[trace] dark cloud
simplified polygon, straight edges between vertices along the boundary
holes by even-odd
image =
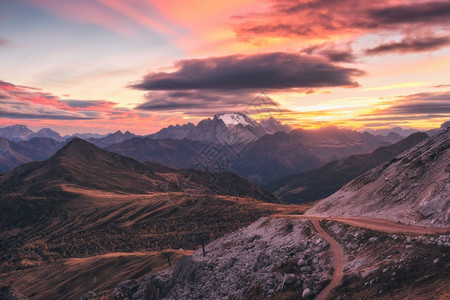
[[[56,120],[89,120],[96,119],[98,118],[85,117],[77,116],[73,116],[65,114],[55,114],[37,113],[33,114],[33,113],[11,112],[6,111],[2,111],[0,107],[0,117],[4,118],[15,119],[35,119]]]
[[[346,44],[343,49],[338,47],[333,43],[324,43],[326,44],[315,45],[302,49],[300,52],[310,55],[319,55],[323,56],[332,62],[354,62],[356,58],[350,45],[351,44]]]
[[[69,106],[73,108],[82,108],[101,107],[110,107],[115,105],[118,103],[108,101],[100,100],[60,100],[60,102],[65,103]]]
[[[364,75],[363,71],[352,68],[346,68],[335,65],[322,58],[298,54],[277,52],[273,53],[250,55],[237,55],[200,59],[184,60],[177,62],[175,66],[179,70],[172,72],[149,73],[140,83],[131,86],[138,89],[149,90],[198,90],[203,89],[234,90],[284,89],[341,86],[351,87],[358,86],[352,77]]]
[[[431,23],[442,22],[449,23],[450,13],[450,2],[446,1],[434,1],[430,2],[417,2],[406,5],[399,5],[370,10],[368,14],[375,22],[382,24],[406,24],[417,23],[421,24],[426,23]]]
[[[405,53],[408,52],[421,52],[435,50],[439,49],[446,46],[450,46],[450,37],[444,36],[446,37],[432,37],[410,38],[406,38],[399,42],[394,42],[382,44],[374,48],[369,49],[364,52],[370,55],[383,54],[393,52]]]
[[[353,62],[355,59],[355,57],[352,51],[348,51],[342,50],[341,51],[337,50],[326,50],[320,53],[324,55],[331,61],[336,62]]]

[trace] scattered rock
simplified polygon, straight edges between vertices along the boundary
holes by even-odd
[[[311,289],[307,288],[302,292],[302,298],[305,299],[313,295],[313,291]]]

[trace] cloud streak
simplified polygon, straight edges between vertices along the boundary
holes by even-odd
[[[406,120],[410,119],[412,120],[438,118],[450,118],[450,91],[443,92],[438,92],[418,93],[400,97],[392,104],[385,108],[375,110],[368,114],[361,115],[367,120]]]
[[[406,38],[399,42],[393,42],[381,44],[379,46],[366,50],[365,53],[369,55],[375,55],[395,52],[399,53],[418,52],[423,52],[427,51],[436,50],[450,45],[450,37],[446,36],[442,37],[436,37],[430,36],[432,37]]]
[[[356,57],[354,54],[352,49],[348,43],[345,47],[341,48],[337,47],[334,43],[323,43],[325,44],[313,45],[308,47],[301,50],[301,52],[310,55],[320,55],[326,58],[332,62],[346,62],[351,63],[355,61]]]
[[[247,91],[229,92],[218,92],[214,90],[203,90],[201,91],[184,91],[162,92],[152,92],[145,95],[146,102],[136,107],[135,109],[151,111],[170,111],[172,112],[179,111],[192,116],[210,116],[220,112],[224,113],[229,112],[244,111],[248,113],[252,113],[264,106],[263,110],[267,112],[272,111],[281,111],[280,104],[268,96]]]

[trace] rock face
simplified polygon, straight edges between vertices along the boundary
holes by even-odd
[[[192,256],[181,258],[173,268],[146,276],[138,285],[133,281],[126,282],[119,284],[113,292],[114,296],[120,299],[191,299],[205,298],[210,299],[243,299],[250,296],[261,295],[265,297],[275,297],[280,296],[284,293],[295,293],[296,298],[311,299],[319,293],[330,280],[332,272],[331,261],[327,255],[329,246],[325,240],[320,237],[310,223],[306,220],[296,220],[265,218],[261,219],[245,228],[206,245],[206,256],[203,256],[201,249],[195,252]]]
[[[409,224],[440,227],[446,227],[450,225],[450,128],[439,135],[426,140],[415,147],[399,155],[393,159],[355,179],[337,192],[319,203],[309,210],[306,214],[313,215],[356,216],[366,216],[384,218]]]

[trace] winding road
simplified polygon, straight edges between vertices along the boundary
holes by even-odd
[[[324,238],[329,244],[333,255],[334,269],[332,280],[317,296],[314,300],[326,300],[329,296],[334,288],[338,286],[342,280],[344,275],[344,258],[342,250],[338,242],[329,235],[325,231],[320,225],[320,220],[328,220],[335,221],[354,226],[391,234],[420,235],[429,235],[450,234],[450,228],[445,228],[423,227],[399,223],[383,219],[360,217],[329,217],[319,216],[289,215],[277,214],[271,216],[274,218],[305,219],[310,220],[320,236]]]
[[[315,299],[318,300],[326,300],[333,289],[338,286],[343,278],[344,274],[343,269],[344,271],[344,259],[342,251],[339,245],[336,240],[335,240],[325,232],[323,228],[320,226],[319,219],[312,219],[311,221],[317,231],[318,231],[319,235],[323,237],[329,244],[331,248],[333,255],[334,265],[334,269],[333,276],[331,281],[319,294]]]

